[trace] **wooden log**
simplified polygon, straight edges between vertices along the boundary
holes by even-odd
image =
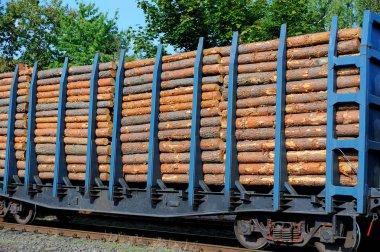
[[[20,113],[24,113],[27,112],[28,104],[29,103],[20,103],[22,104],[17,104],[16,108],[16,112]],[[0,109],[0,113],[8,113],[9,109],[9,107],[7,106],[1,106]]]
[[[85,179],[86,174],[84,173],[69,173],[68,176],[69,179],[75,181],[84,181]],[[109,173],[100,173],[99,176],[100,180],[105,181],[109,181],[109,175],[110,177]]]
[[[287,151],[286,155],[287,159],[287,162],[291,163],[300,162],[324,162],[326,159],[326,150],[307,150],[305,151]],[[274,162],[274,152],[270,151],[271,152],[238,152],[237,158],[239,163],[259,163]],[[351,161],[357,161],[357,156],[353,155],[347,154],[347,158]]]
[[[289,185],[298,186],[325,186],[325,176],[321,175],[303,175],[301,176],[293,175],[288,178]],[[240,183],[244,185],[251,186],[273,186],[273,176],[261,175],[241,175],[239,178]],[[162,178],[165,183],[178,184],[183,184],[188,182],[188,174],[164,174]],[[218,174],[216,175],[212,174],[205,174],[204,179],[205,183],[211,185],[217,185],[222,186],[224,183],[224,174]],[[129,174],[124,177],[127,182],[144,183],[146,182],[147,174]],[[356,185],[356,176],[352,176],[348,177],[344,176],[340,176],[340,181],[341,185],[348,186],[352,186]]]
[[[284,119],[285,126],[289,127],[294,126],[304,126],[321,125],[325,125],[327,121],[327,113],[321,112],[315,112],[311,113],[291,114],[285,115],[285,121]],[[257,128],[275,127],[275,116],[255,116],[253,117],[241,117],[236,119],[236,129]],[[338,111],[335,116],[336,124],[353,124],[359,122],[359,110],[351,110],[349,111]],[[222,128],[227,128],[227,119],[223,117],[222,122]]]
[[[91,77],[91,73],[88,73],[84,74],[74,75],[68,76],[68,82],[89,81]],[[99,71],[99,79],[106,78],[115,78],[116,74],[116,71],[114,70],[109,70],[105,71]]]
[[[89,102],[90,100],[90,96],[88,95],[81,95],[77,96],[71,96],[67,97],[67,102]],[[106,94],[98,94],[97,96],[97,100],[100,101],[106,101],[113,100],[114,93],[108,93]]]
[[[53,68],[55,69],[51,69],[38,71],[38,79],[46,79],[56,77],[58,77],[62,75],[62,68]]]
[[[151,83],[147,83],[145,84],[141,84],[132,86],[124,87],[123,90],[123,95],[138,94],[150,92],[152,91],[152,85]]]
[[[190,139],[190,133],[191,129],[187,128],[188,129],[176,129],[159,131],[158,133],[158,137],[160,141],[167,140],[186,140]],[[122,142],[138,142],[145,141],[149,140],[149,132],[139,132],[137,133],[131,133],[121,134],[120,138]],[[203,138],[216,138],[220,136],[220,128],[218,127],[201,127],[200,130],[200,136]]]
[[[87,137],[87,134],[88,130],[86,129],[65,129],[65,136],[68,137]],[[96,129],[95,132],[96,137],[111,137],[112,135],[112,129],[106,128],[102,129]]]
[[[301,59],[316,58],[327,57],[328,53],[328,43],[325,44],[307,47],[295,48],[287,50],[287,59]],[[238,59],[238,64],[244,64],[275,61],[277,60],[277,51],[265,51],[263,52],[252,53],[244,54],[239,54]],[[350,54],[354,54],[359,52],[360,42],[359,38],[355,38],[350,40],[338,42],[337,49],[339,55]],[[229,65],[229,57],[222,57],[221,62],[222,65]]]
[[[86,145],[87,143],[87,138],[68,137],[67,137],[64,138],[64,142],[65,144],[82,145]],[[110,140],[107,138],[96,138],[95,141],[96,145],[101,146],[109,145],[110,144]]]
[[[190,153],[161,153],[160,156],[160,162],[165,163],[188,163],[190,158]],[[148,155],[150,154],[133,154],[131,155],[123,155],[122,158],[122,163],[125,164],[146,164],[148,161]],[[202,151],[202,155],[201,153],[203,163],[204,162],[223,162],[223,157],[224,153],[222,151],[218,150],[216,151]]]
[[[248,64],[242,64],[238,65],[237,72],[240,73],[244,73],[265,72],[276,71],[277,67],[277,62],[275,61],[270,61],[268,62],[263,62]],[[324,65],[328,63],[328,59],[327,57],[323,57],[321,58],[296,59],[291,59],[287,61],[287,69],[289,70],[301,68],[307,68],[320,66]],[[229,72],[229,66],[225,65],[224,65],[220,67],[220,73],[223,74],[228,74]]]
[[[92,65],[87,65],[83,66],[73,66],[68,69],[68,71],[69,75],[74,75],[86,73],[91,73],[92,71]],[[104,63],[100,63],[99,66],[99,71],[114,70],[118,67],[117,66],[116,62],[108,62]]]
[[[193,84],[193,78],[186,78],[182,79],[178,79],[163,81],[161,83],[161,87],[162,89],[166,89],[173,88],[181,86],[192,86]],[[124,79],[124,85],[127,86],[135,85],[140,84],[145,84],[150,83],[152,82],[152,78],[153,76],[149,74],[145,75],[143,75]],[[220,83],[224,82],[222,76],[207,76],[202,78],[202,83],[205,84],[210,84]]]
[[[65,148],[65,153],[71,155],[85,155],[87,151],[87,146],[85,145],[66,145]],[[55,153],[55,144],[36,144],[36,152],[37,154],[46,155],[50,155],[48,154],[54,155]],[[96,150],[98,155],[110,155],[111,151],[111,146],[97,146]]]
[[[324,32],[308,34],[291,37],[287,37],[287,48],[302,47],[316,45],[321,44],[325,44],[329,43],[330,33],[328,30],[328,32]],[[279,38],[274,40],[266,41],[239,45],[238,50],[239,54],[264,51],[277,50],[279,43]],[[360,38],[361,34],[361,28],[349,28],[347,29],[340,29],[338,32],[338,41],[347,40],[354,38]],[[220,47],[219,51],[222,56],[226,56],[230,54],[230,46],[226,46],[224,47]]]
[[[164,97],[160,98],[160,105],[165,105],[182,103],[191,102],[192,100],[192,94],[188,94],[184,95],[172,96]],[[123,102],[122,107],[124,109],[128,109],[146,107],[150,107],[152,102],[151,99],[146,99],[146,100]],[[218,91],[214,91],[210,92],[203,92],[202,95],[201,99],[204,101],[209,100],[220,100],[221,96],[220,92]]]
[[[178,163],[168,164],[162,163],[161,166],[161,172],[164,174],[188,174],[189,170],[189,164],[187,163]],[[224,169],[225,165],[221,163],[203,163],[202,168],[203,166],[203,171],[204,173],[208,173],[215,174],[224,173]],[[129,174],[147,174],[147,164],[144,164],[140,165],[123,165],[123,172]]]
[[[286,137],[290,138],[317,137],[326,137],[326,126],[324,125],[322,126],[315,126],[293,127],[286,127],[285,132]],[[259,140],[274,139],[275,135],[275,130],[272,128],[260,128],[258,129],[240,129],[236,130],[236,138],[239,142],[239,140]],[[347,125],[336,125],[336,133],[338,137],[357,137],[359,124],[351,124]],[[221,138],[224,140],[226,139],[226,130],[221,130],[220,133]]]
[[[65,117],[65,122],[68,123],[75,123],[88,122],[88,116],[67,116],[69,117]],[[57,121],[57,117],[42,117],[40,118],[36,118],[36,122],[39,123],[56,123]],[[110,121],[110,115],[98,115],[96,118],[97,121],[100,122]]]
[[[174,96],[179,95],[188,94],[192,94],[193,90],[193,86],[188,86],[190,87],[178,87],[173,89],[165,90],[164,90],[160,92],[160,97]],[[151,93],[137,93],[139,94],[134,94],[128,95],[123,97],[123,101],[134,101],[150,99],[151,97]],[[202,86],[202,92],[206,92],[217,91],[220,89],[219,84],[205,84],[203,85]]]
[[[327,91],[321,91],[319,92],[315,92],[303,94],[292,94],[286,95],[286,104],[301,103],[310,103],[320,101],[327,101]],[[236,103],[237,108],[251,108],[261,106],[272,106],[276,105],[276,96],[262,96],[260,97],[249,98],[243,99],[238,99]],[[348,88],[344,89],[338,89],[336,93],[355,93],[360,90],[357,88]],[[227,101],[223,101],[219,103],[219,110],[227,110]]]
[[[328,71],[327,66],[320,66],[322,67],[317,67],[301,69],[289,70],[286,73],[286,79],[288,82],[293,81],[305,80],[322,78],[326,78]],[[267,84],[275,83],[277,78],[276,72],[266,72],[260,73],[252,73],[238,74],[237,80],[237,84],[240,86],[254,85]],[[349,67],[351,68],[342,68],[337,71],[337,76],[342,76],[355,75],[359,74],[359,70],[355,68]],[[228,80],[229,76],[226,75],[223,82],[225,87],[228,87]]]
[[[12,78],[13,76],[13,72],[6,72],[4,73],[0,73],[0,81],[3,79],[8,78]]]
[[[185,120],[190,119],[191,119],[191,110],[187,110],[185,111],[181,111],[160,113],[159,118],[160,122]],[[136,125],[145,124],[150,122],[150,115],[140,115],[136,116],[133,116],[123,117],[121,121],[121,125],[124,126]],[[201,117],[205,118],[208,117],[214,117],[219,115],[219,109],[217,108],[209,108],[207,109],[201,109]]]
[[[86,159],[88,158],[84,155],[67,155],[66,158],[66,162],[69,164],[86,164]],[[54,155],[37,155],[37,163],[54,164],[55,160],[55,159]],[[98,163],[101,164],[109,164],[110,162],[110,156],[106,155],[101,155],[103,156],[98,156]]]
[[[289,163],[287,166],[287,170],[288,174],[293,175],[325,175],[326,171],[326,162],[312,162],[310,163]],[[244,175],[274,175],[274,163],[254,163],[252,164],[239,164],[239,174]],[[354,161],[349,163],[347,162],[339,162],[339,173],[346,175],[352,175],[357,173],[358,167],[358,162]]]
[[[299,81],[289,82],[286,83],[286,94],[301,93],[311,92],[326,91],[327,89],[327,78],[320,79],[304,80]],[[247,86],[241,86],[237,88],[237,98],[240,99],[255,97],[263,96],[276,95],[276,84],[265,84],[267,85]],[[339,76],[337,79],[337,88],[343,88],[360,87],[360,75],[353,75],[351,76]],[[223,100],[228,100],[228,88],[225,88],[222,93]]]

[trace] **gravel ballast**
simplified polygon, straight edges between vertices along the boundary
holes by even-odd
[[[128,244],[112,242],[107,242],[77,238],[65,237],[54,235],[39,234],[28,232],[14,231],[7,229],[0,229],[0,252],[9,252],[13,251],[22,252],[39,251],[43,252],[54,251],[70,252],[77,251],[130,251],[130,252],[157,251],[164,252],[179,251],[179,248],[166,248],[158,241],[154,247],[143,247],[130,245]]]

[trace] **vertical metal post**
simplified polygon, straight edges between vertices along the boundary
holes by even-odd
[[[368,179],[368,169],[376,169],[369,162],[369,155],[374,155],[369,152],[368,142],[369,134],[369,124],[371,123],[369,114],[371,109],[372,115],[378,115],[369,105],[369,95],[372,90],[377,90],[378,80],[377,82],[378,74],[373,70],[378,68],[378,63],[380,59],[372,60],[369,51],[371,50],[377,50],[380,46],[379,37],[380,17],[368,10],[364,12],[361,43],[360,54],[362,64],[360,70],[359,112],[359,125],[358,160],[357,187],[356,195],[357,201],[357,212],[362,214],[366,213],[367,209]],[[377,63],[377,67],[370,68],[372,66],[376,66]]]
[[[200,113],[201,109],[202,81],[203,54],[204,40],[202,36],[199,40],[194,71],[193,97],[192,104],[192,111],[191,134],[190,159],[189,173],[188,196],[188,202],[190,206],[194,206],[195,202],[195,192],[200,186],[200,180],[203,180],[203,173],[201,155],[200,140],[200,120],[201,118]]]
[[[149,148],[148,167],[147,182],[146,189],[149,197],[151,198],[152,188],[158,186],[158,179],[161,179],[160,159],[159,150],[158,133],[159,113],[160,95],[161,83],[162,61],[162,47],[161,43],[158,47],[156,57],[153,76],[152,91],[152,101],[151,108],[149,140]]]
[[[90,82],[90,95],[88,125],[87,145],[86,158],[87,156],[86,163],[85,190],[85,196],[90,197],[92,187],[95,183],[95,178],[99,176],[97,155],[96,148],[95,137],[96,139],[95,133],[96,127],[97,105],[98,82],[99,68],[99,54],[97,53],[94,58],[92,72]]]
[[[63,184],[63,180],[67,175],[66,157],[64,139],[65,119],[67,95],[67,89],[68,67],[68,59],[66,56],[64,63],[60,80],[59,96],[58,107],[57,128],[56,137],[56,143],[55,160],[54,169],[53,192],[53,197],[57,197],[59,193],[59,187]]]
[[[328,53],[328,69],[327,92],[327,114],[326,137],[326,184],[325,188],[326,202],[326,212],[333,212],[333,201],[332,197],[334,193],[334,187],[338,182],[338,174],[336,161],[334,149],[332,143],[336,137],[335,134],[335,112],[336,80],[336,76],[335,59],[337,55],[337,45],[338,23],[338,19],[335,15],[332,20],[331,26],[329,46]]]
[[[280,40],[279,43],[277,62],[276,107],[275,142],[274,178],[273,203],[273,209],[278,212],[281,208],[281,196],[285,189],[285,183],[287,180],[287,161],[286,157],[285,134],[285,126],[284,121],[285,117],[286,85],[287,52],[286,48],[287,44],[286,42],[287,38],[286,34],[287,30],[286,23],[281,26]]]
[[[27,194],[29,194],[31,188],[30,187],[34,180],[34,176],[38,176],[35,147],[34,136],[35,138],[35,122],[36,108],[36,104],[37,96],[36,98],[37,87],[38,69],[37,71],[38,63],[35,61],[34,65],[32,77],[30,85],[29,95],[28,118],[27,140],[26,159],[24,186]]]
[[[238,165],[237,158],[236,137],[235,133],[236,129],[236,110],[237,88],[237,76],[238,54],[238,32],[234,32],[233,37],[231,48],[229,69],[228,92],[227,130],[226,137],[226,150],[225,173],[225,184],[224,191],[225,203],[228,208],[232,207],[231,206],[231,197],[233,192],[236,188],[236,182],[239,178]]]
[[[19,65],[17,65],[14,71],[12,84],[10,94],[9,103],[8,120],[7,129],[6,150],[5,157],[4,174],[3,187],[3,191],[6,195],[8,192],[8,187],[11,182],[13,177],[17,172],[16,163],[16,159],[14,145],[14,140],[15,120],[17,101],[18,80],[19,74]]]
[[[112,133],[111,154],[110,173],[109,190],[109,199],[112,200],[114,195],[114,187],[119,183],[119,179],[122,178],[123,173],[122,172],[121,142],[120,139],[120,132],[122,112],[122,103],[124,75],[124,64],[125,50],[123,49],[120,54],[116,78],[115,89],[114,107],[113,114],[113,129]]]

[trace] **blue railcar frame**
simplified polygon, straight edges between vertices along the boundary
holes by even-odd
[[[146,187],[147,194],[149,199],[152,200],[154,192],[158,186],[162,186],[161,179],[162,175],[160,165],[159,145],[158,134],[159,113],[160,99],[161,81],[162,65],[162,60],[163,48],[161,44],[158,46],[156,55],[153,75],[152,90],[152,101],[151,105],[150,126],[149,136],[148,169]]]
[[[8,193],[8,187],[13,178],[14,175],[17,175],[16,160],[15,150],[14,145],[14,140],[15,120],[17,101],[18,80],[19,74],[19,65],[17,64],[14,71],[9,101],[8,121],[7,128],[6,153],[5,153],[4,176],[4,180],[3,189],[4,193]]]
[[[96,128],[97,104],[98,85],[99,69],[99,55],[97,52],[93,61],[93,65],[90,82],[90,99],[89,106],[88,127],[87,140],[86,163],[86,167],[85,184],[84,193],[87,198],[94,196],[91,192],[94,186],[98,184],[100,180],[98,180],[99,175],[98,166],[98,162],[96,146],[95,140],[96,138],[95,132]]]
[[[285,117],[286,79],[287,57],[287,49],[286,51],[287,43],[287,38],[286,34],[287,30],[286,24],[283,24],[281,27],[280,39],[279,44],[277,62],[277,74],[276,97],[275,141],[274,177],[273,200],[273,209],[277,211],[281,210],[281,201],[282,195],[285,191],[285,183],[287,183],[287,161],[286,157],[285,136],[285,122],[284,124]]]
[[[238,44],[239,36],[238,32],[234,32],[232,42],[230,56],[229,72],[228,85],[228,98],[227,125],[226,142],[225,175],[224,198],[225,204],[228,209],[232,208],[232,201],[233,195],[237,189],[237,185],[236,185],[239,181],[239,177],[237,157],[236,136],[235,134],[236,130],[236,111],[237,89],[237,79],[238,71],[237,73],[238,57]]]
[[[114,159],[112,190],[105,185],[96,187],[96,196],[89,200],[86,194],[83,194],[84,186],[65,186],[65,194],[56,198],[51,184],[41,185],[36,177],[37,165],[35,161],[34,142],[34,120],[36,97],[37,65],[35,65],[31,83],[28,117],[27,175],[24,183],[8,181],[9,185],[15,188],[12,192],[4,190],[6,183],[0,180],[0,195],[13,199],[55,209],[80,210],[107,213],[163,217],[221,214],[231,214],[252,212],[269,213],[278,212],[292,214],[332,215],[356,216],[371,213],[370,210],[380,207],[380,162],[378,155],[380,148],[380,126],[377,125],[380,120],[380,91],[377,77],[380,72],[380,17],[366,10],[365,14],[361,39],[360,56],[336,57],[337,33],[337,21],[333,21],[329,50],[328,82],[327,143],[327,153],[326,186],[323,192],[317,195],[300,194],[292,193],[292,188],[287,185],[284,161],[275,161],[275,183],[272,191],[261,192],[251,188],[247,190],[239,184],[235,129],[237,91],[238,33],[234,33],[231,49],[228,85],[227,138],[226,147],[225,186],[205,190],[199,183],[203,174],[200,166],[191,166],[189,178],[194,188],[188,187],[188,196],[183,188],[168,188],[162,183],[158,147],[158,123],[162,60],[162,45],[158,47],[154,69],[154,75],[152,87],[152,103],[147,184],[145,189],[128,187],[128,194],[119,191],[121,169],[120,158],[120,144],[118,135],[121,126],[117,124],[120,116],[115,114],[113,134],[112,155]],[[334,134],[334,105],[354,101],[360,105],[359,138],[352,140],[337,140]],[[283,25],[280,40],[278,70],[276,122],[276,155],[279,160],[284,158],[283,127],[284,105],[286,60],[286,33]],[[357,187],[336,186],[338,170],[334,166],[334,151],[338,148],[353,148],[359,151],[359,166]],[[360,91],[356,94],[336,94],[336,68],[341,66],[356,66],[360,68]],[[91,81],[91,100],[89,108],[89,127],[89,143],[93,141],[96,112],[96,99],[98,60],[96,55],[94,62]],[[123,72],[122,64],[119,64],[115,94],[116,98],[114,112],[120,114]],[[201,53],[198,47],[194,83],[193,94],[198,91],[196,103],[201,95]],[[193,104],[192,131],[195,135],[191,147],[193,153],[199,153],[196,122],[199,106]],[[98,172],[97,165],[87,164],[85,188],[88,193],[94,184],[94,172]],[[340,204],[338,209],[334,207],[334,196],[353,196],[355,200],[350,199]],[[95,160],[97,147],[93,144],[86,161]],[[30,197],[29,192],[32,187],[39,190],[33,190],[34,197]],[[195,204],[195,198],[201,195],[203,199]],[[195,190],[199,185],[203,190]],[[10,140],[11,133],[7,133]],[[196,162],[200,160],[193,157]]]
[[[110,170],[109,193],[109,198],[110,200],[114,199],[115,193],[115,188],[120,184],[120,180],[123,179],[122,165],[121,146],[120,133],[122,113],[122,99],[123,95],[124,75],[124,61],[126,50],[122,49],[120,53],[118,64],[115,86],[115,90],[113,116],[113,125],[112,138],[111,149],[113,150],[111,154]]]
[[[202,77],[203,57],[203,53],[204,39],[202,36],[199,40],[194,70],[193,98],[192,105],[191,137],[190,152],[189,180],[188,191],[188,203],[192,206],[197,204],[195,195],[197,190],[202,187],[203,175],[203,168],[201,156],[200,139],[201,100],[202,90]]]
[[[54,169],[53,192],[53,197],[57,197],[59,196],[62,185],[69,185],[67,175],[68,177],[67,170],[66,157],[64,139],[65,120],[66,112],[67,90],[68,66],[70,58],[66,57],[64,63],[60,80],[59,94],[57,123],[56,142],[55,158]]]
[[[37,98],[36,94],[37,92],[38,66],[37,61],[34,64],[33,72],[30,84],[29,95],[28,117],[27,134],[26,160],[25,168],[24,187],[25,193],[29,194],[36,191],[33,187],[33,182],[38,182],[36,186],[40,186],[41,184],[38,177],[37,163],[36,158],[35,144],[34,140],[35,136],[35,121]]]

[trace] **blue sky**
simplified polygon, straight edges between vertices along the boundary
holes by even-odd
[[[142,10],[138,8],[135,0],[82,0],[82,2],[87,3],[95,3],[98,8],[103,12],[108,12],[110,17],[112,17],[117,9],[119,14],[118,26],[120,30],[124,30],[131,26],[133,27],[137,25],[144,25],[144,16]],[[63,3],[71,6],[72,7],[76,7],[75,0],[63,0]]]

